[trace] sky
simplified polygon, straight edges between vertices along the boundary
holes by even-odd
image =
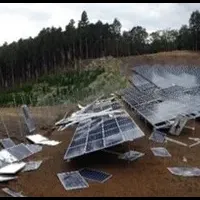
[[[0,25],[1,29],[0,34],[0,46],[5,42],[10,43],[14,41],[18,41],[20,38],[25,39],[29,37],[35,37],[43,28],[50,27],[60,27],[64,30],[70,19],[74,19],[77,24],[80,19],[83,10],[87,11],[88,17],[90,22],[94,23],[100,20],[105,23],[105,22],[112,23],[115,17],[118,18],[122,25],[122,30],[129,30],[133,27],[139,25],[145,28],[149,32],[158,30],[171,28],[172,29],[179,29],[184,24],[188,24],[189,18],[192,12],[196,10],[200,10],[200,3],[0,3]]]

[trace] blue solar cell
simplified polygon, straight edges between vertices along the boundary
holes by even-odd
[[[88,142],[90,142],[94,140],[102,139],[103,135],[102,133],[98,133],[98,134],[89,135],[88,140]]]
[[[78,172],[82,175],[81,176],[88,180],[95,181],[102,183],[103,183],[108,180],[108,179],[112,177],[112,175],[104,172],[92,169],[85,168],[81,170]]]
[[[88,142],[86,148],[86,152],[90,152],[98,150],[104,148],[103,140],[101,138],[100,140],[96,140],[91,142]]]

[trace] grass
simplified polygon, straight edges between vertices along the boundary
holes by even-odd
[[[71,104],[79,102],[83,104],[87,104],[101,95],[105,95],[106,96],[122,88],[126,87],[127,81],[125,77],[121,76],[120,71],[121,63],[120,59],[117,59],[110,57],[102,59],[97,59],[93,60],[81,70],[78,70],[56,74],[52,74],[40,77],[37,83],[27,83],[22,86],[17,88],[13,88],[6,91],[1,92],[0,99],[0,106],[3,107],[16,106],[24,104],[35,106],[55,105],[62,104]]]

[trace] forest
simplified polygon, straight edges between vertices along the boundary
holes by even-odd
[[[22,84],[28,81],[38,81],[41,75],[45,76],[50,73],[57,73],[61,69],[72,70],[77,69],[77,63],[81,60],[86,59],[90,59],[108,56],[119,57],[154,53],[162,51],[183,50],[189,50],[196,51],[200,50],[200,13],[198,10],[191,13],[188,23],[188,25],[182,25],[180,30],[169,29],[148,33],[145,27],[137,26],[128,31],[121,32],[122,25],[117,18],[114,19],[112,24],[103,23],[99,20],[95,24],[90,22],[87,14],[84,10],[81,15],[80,20],[77,27],[75,27],[75,22],[72,18],[66,26],[64,31],[63,29],[54,27],[48,28],[43,28],[35,38],[21,39],[8,45],[6,42],[0,47],[0,86],[1,90]]]

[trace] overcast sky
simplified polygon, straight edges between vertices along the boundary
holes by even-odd
[[[194,10],[200,9],[200,3],[135,3],[60,3],[0,3],[0,45],[6,41],[9,43],[17,41],[21,38],[25,39],[30,36],[35,37],[43,27],[51,27],[51,26],[64,28],[72,17],[77,23],[84,9],[87,13],[90,22],[95,22],[100,19],[103,22],[107,22],[112,23],[114,18],[117,17],[122,24],[122,30],[128,30],[137,25],[143,26],[149,32],[161,29],[172,28],[179,28],[183,24],[188,24],[189,17]]]

